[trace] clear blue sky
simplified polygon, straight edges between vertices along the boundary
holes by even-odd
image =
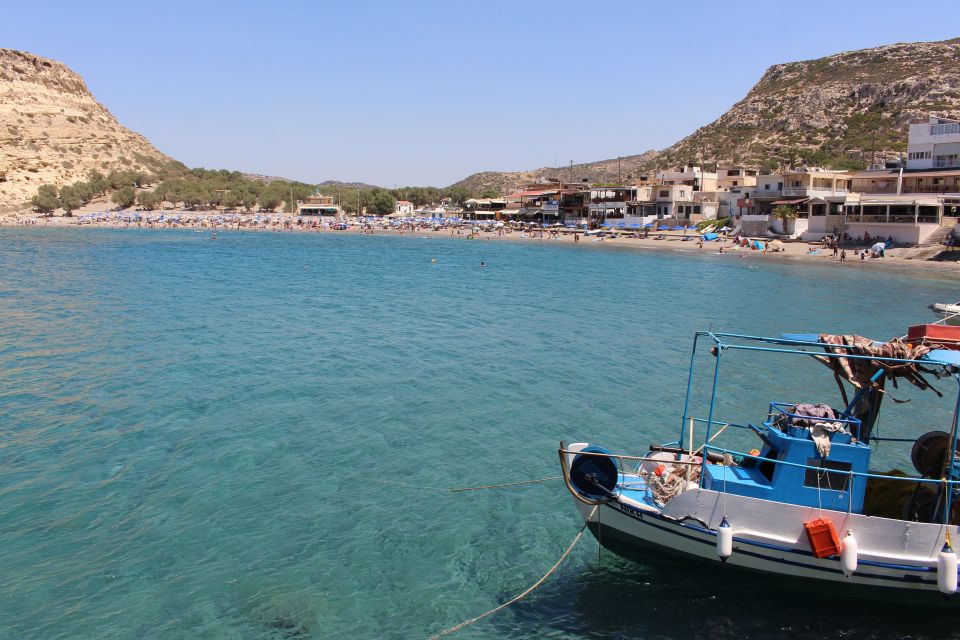
[[[743,96],[769,65],[897,42],[946,39],[960,35],[953,19],[933,19],[922,2],[914,12],[901,2],[807,2],[800,5],[768,2],[470,2],[201,2],[39,2],[6,2],[0,22],[0,45],[61,60],[84,76],[93,94],[125,125],[147,136],[158,148],[189,165],[242,170],[315,182],[328,179],[359,180],[381,185],[446,185],[479,170],[515,170],[603,159],[663,148],[719,116]]]

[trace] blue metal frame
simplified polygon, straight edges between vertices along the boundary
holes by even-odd
[[[756,429],[750,425],[715,421],[714,416],[721,360],[724,352],[737,350],[794,355],[815,356],[819,358],[866,360],[897,364],[914,364],[926,367],[939,367],[941,377],[951,375],[958,382],[958,392],[950,433],[951,451],[956,451],[960,429],[960,372],[955,362],[933,358],[913,359],[889,358],[830,352],[825,347],[833,346],[818,341],[790,338],[776,338],[705,331],[695,333],[691,357],[678,445],[683,449],[694,449],[694,441],[688,442],[687,426],[690,422],[706,424],[703,440],[703,455],[700,479],[701,488],[705,482],[708,451],[749,459],[768,461],[775,464],[814,470],[820,473],[824,468],[787,461],[756,456],[711,444],[715,426]],[[715,357],[714,370],[707,419],[691,416],[690,408],[696,364],[697,350],[701,336],[709,338],[713,344],[711,352]],[[950,469],[945,469],[940,479],[907,477],[900,480],[916,483],[935,484],[946,488],[945,511],[942,515],[943,523],[949,523],[953,490],[960,489],[960,480],[951,480]],[[861,388],[841,414],[839,422],[858,426],[857,440],[860,440],[860,421],[852,417],[850,413],[862,399],[866,390]],[[852,509],[854,477],[892,479],[892,477],[857,471],[841,472],[850,475],[850,487],[847,491]],[[776,411],[791,415],[782,408],[792,406],[784,403],[771,403],[771,413]],[[882,369],[873,376],[872,381],[878,381],[883,373]],[[871,439],[899,441],[904,439]]]

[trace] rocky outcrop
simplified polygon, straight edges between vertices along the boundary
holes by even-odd
[[[109,111],[94,99],[80,76],[62,63],[20,51],[0,49],[0,213],[19,208],[35,194],[40,184],[50,183],[59,186],[85,179],[89,171],[96,169],[104,173],[117,169],[153,172],[173,162],[171,158],[160,152],[144,137],[123,127]]]
[[[736,162],[764,165],[805,163],[855,166],[905,151],[909,122],[929,116],[956,117],[960,114],[960,39],[937,42],[896,44],[875,48],[841,53],[815,60],[780,64],[770,67],[746,96],[721,117],[658,154],[657,163],[662,166],[680,164],[687,161]]]

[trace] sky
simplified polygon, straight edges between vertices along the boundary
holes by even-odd
[[[314,182],[329,180],[361,181],[386,187],[413,185],[446,186],[477,171],[512,171],[614,158],[664,148],[715,119],[744,96],[770,65],[898,42],[941,40],[960,36],[952,20],[931,20],[927,11],[905,12],[903,2],[813,1],[797,4],[728,0],[724,2],[531,2],[515,1],[375,2],[243,2],[47,2],[6,2],[0,22],[0,45],[60,60],[83,76],[92,92],[124,125],[146,136],[162,151],[192,167],[236,170]]]

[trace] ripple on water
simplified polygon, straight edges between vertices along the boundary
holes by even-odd
[[[560,555],[578,526],[577,515],[561,484],[530,485],[504,491],[451,494],[440,489],[556,475],[555,448],[560,439],[597,441],[631,450],[675,433],[692,331],[706,327],[760,333],[820,330],[890,336],[923,315],[927,302],[957,297],[950,280],[776,264],[754,269],[715,257],[586,250],[557,246],[325,235],[223,233],[215,244],[189,232],[3,229],[0,240],[0,518],[0,628],[15,638],[234,638],[421,637],[489,609],[527,587]],[[587,538],[560,573],[529,599],[463,633],[465,637],[555,638],[950,637],[952,628],[901,610],[835,608],[832,602],[760,589],[741,574],[710,574],[650,559],[634,563],[606,553],[598,564],[595,543]],[[722,402],[725,411],[758,411],[778,388],[768,364],[752,363],[729,378],[749,396]],[[894,436],[942,420],[948,409],[914,406],[882,424]],[[898,452],[881,450],[877,460],[891,465],[905,461]],[[798,380],[807,388],[831,390],[814,374]]]

